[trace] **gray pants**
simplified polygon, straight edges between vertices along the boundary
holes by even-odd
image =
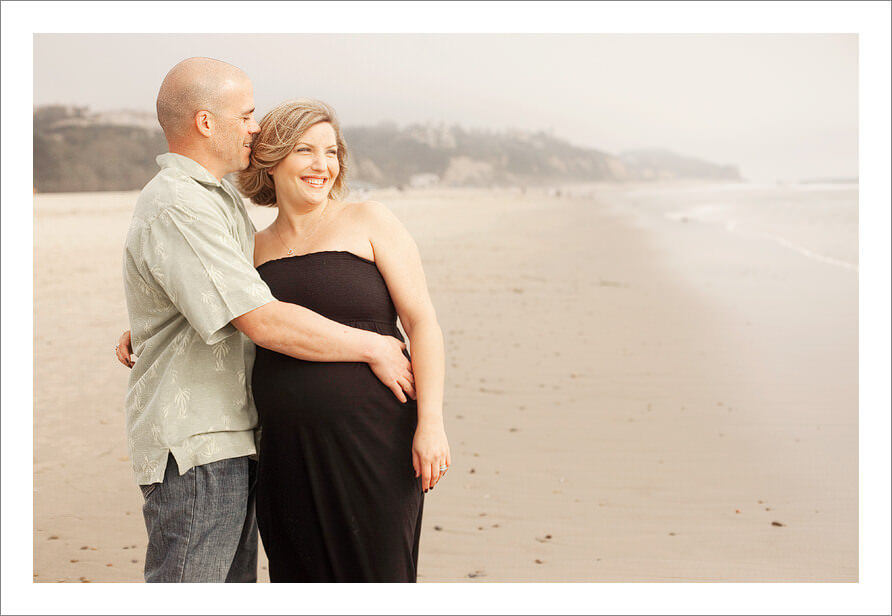
[[[145,582],[257,582],[258,533],[254,505],[255,462],[246,457],[222,460],[193,468],[180,477],[174,457],[170,454],[163,482],[141,486],[145,501],[143,510],[148,536],[145,572]]]

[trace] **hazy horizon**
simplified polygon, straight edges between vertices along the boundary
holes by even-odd
[[[685,156],[737,167],[745,179],[770,182],[858,176],[858,35],[852,34],[360,34],[34,34],[34,106],[61,104],[87,107],[94,111],[127,110],[153,112],[157,89],[166,72],[180,59],[198,55],[222,59],[244,69],[254,83],[258,118],[280,101],[303,96],[323,99],[335,106],[345,127],[382,123],[448,125],[471,129],[547,132],[576,146],[616,153],[638,149],[666,149]]]

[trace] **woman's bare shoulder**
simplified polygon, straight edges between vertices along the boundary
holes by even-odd
[[[254,233],[254,263],[255,267],[262,263],[267,261],[274,256],[276,251],[275,242],[277,238],[274,234],[272,224],[265,228]]]
[[[392,211],[384,204],[375,200],[363,200],[365,201],[348,202],[343,204],[343,208],[344,214],[348,216],[353,220],[368,223],[389,223],[394,221],[395,217]]]
[[[369,215],[373,215],[383,210],[389,211],[388,207],[379,201],[373,200],[364,200],[360,201],[343,202],[342,207],[355,213]]]

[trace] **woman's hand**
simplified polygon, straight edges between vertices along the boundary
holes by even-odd
[[[412,453],[415,476],[421,478],[421,486],[424,492],[432,490],[439,480],[442,479],[451,463],[451,459],[448,442],[442,420],[434,420],[428,421],[420,420],[413,441]]]
[[[134,364],[133,354],[131,344],[131,333],[129,329],[128,331],[123,332],[119,339],[118,344],[115,345],[115,351],[117,359],[124,365],[131,369]]]

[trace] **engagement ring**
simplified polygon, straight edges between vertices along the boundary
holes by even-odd
[[[444,465],[442,466],[440,466],[439,470],[442,472],[444,472],[448,470],[448,467]]]

